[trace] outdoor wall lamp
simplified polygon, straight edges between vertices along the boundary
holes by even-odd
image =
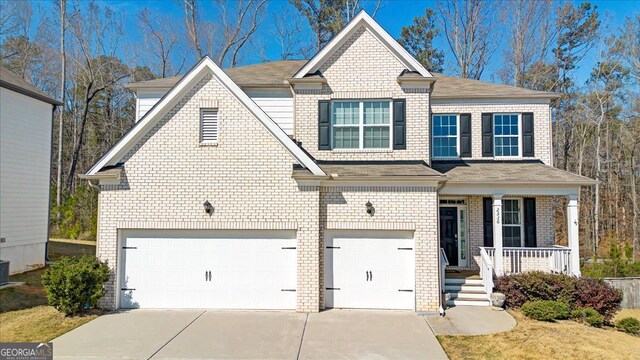
[[[369,201],[365,204],[366,208],[366,211],[368,215],[373,216],[375,213],[375,209],[370,201]]]
[[[210,216],[213,214],[214,208],[211,203],[208,200],[203,203],[203,204],[205,212],[206,213]]]

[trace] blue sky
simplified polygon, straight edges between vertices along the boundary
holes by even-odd
[[[145,7],[156,13],[160,13],[168,17],[175,17],[178,24],[182,25],[183,14],[173,0],[113,0],[101,2],[117,10],[125,19],[126,42],[133,41],[141,33],[134,20],[138,11]],[[393,37],[398,37],[402,27],[411,23],[413,18],[424,13],[425,7],[436,8],[433,0],[416,1],[402,0],[383,0],[383,5],[375,18]],[[597,5],[604,25],[612,29],[618,28],[624,22],[624,17],[640,12],[640,0],[612,0],[610,1],[591,1],[591,3]],[[492,56],[490,65],[483,75],[483,80],[498,81],[495,73],[502,63],[503,49],[499,49]],[[595,62],[595,50],[583,61],[575,72],[579,84],[583,84]],[[286,0],[271,0],[269,4],[269,12],[279,12],[291,7]],[[267,45],[266,56],[274,60],[278,58],[279,49],[275,43]],[[200,0],[204,10],[213,18],[215,10],[212,0]],[[259,62],[259,57],[248,55],[242,58],[243,64]],[[260,31],[265,31],[272,26],[272,17],[267,15]],[[438,38],[435,45],[439,48],[448,51],[447,45],[442,39]],[[450,73],[451,66],[445,65],[445,73]],[[196,60],[191,58],[187,63],[187,68]],[[295,10],[291,8],[291,13],[295,15]],[[313,37],[310,33],[306,36]],[[306,20],[302,21],[306,24]]]

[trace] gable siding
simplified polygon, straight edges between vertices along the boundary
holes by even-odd
[[[295,106],[296,122],[295,137],[314,158],[321,160],[406,160],[429,159],[429,140],[427,123],[429,104],[428,89],[403,90],[397,82],[397,78],[405,67],[396,57],[365,28],[361,27],[338,49],[319,68],[328,83],[322,90],[295,90]],[[348,151],[342,150],[318,151],[318,130],[317,126],[318,108],[318,101],[332,99],[406,99],[406,122],[407,146],[406,150],[366,150]]]
[[[0,88],[0,237],[5,238],[5,242],[0,244],[0,258],[10,261],[10,273],[20,272],[44,265],[45,247],[48,238],[50,167],[51,159],[52,105],[43,102],[5,88]]]
[[[215,229],[219,228],[262,229],[295,228],[297,232],[300,261],[305,261],[298,269],[299,290],[298,309],[317,312],[319,305],[319,275],[312,259],[318,259],[318,215],[319,193],[317,187],[299,188],[291,177],[292,165],[297,162],[290,154],[244,107],[239,101],[214,79],[206,76],[122,159],[125,163],[124,178],[119,185],[103,185],[100,195],[100,208],[98,250],[98,256],[113,266],[117,263],[117,248],[118,230],[136,228]],[[219,138],[217,146],[199,144],[199,111],[200,107],[217,107],[219,111]],[[114,275],[110,281],[103,305],[113,309],[118,293]],[[202,204],[209,199],[215,210],[211,217],[206,214]]]
[[[482,134],[481,113],[515,113],[532,112],[534,115],[534,148],[535,158],[540,160],[546,164],[552,166],[552,153],[551,124],[548,100],[542,100],[517,103],[516,101],[489,101],[477,102],[470,100],[466,102],[459,101],[454,103],[448,102],[447,103],[439,101],[431,104],[431,110],[432,114],[445,113],[471,113],[471,121],[472,153],[471,159],[479,159],[486,160],[491,158],[482,157]]]

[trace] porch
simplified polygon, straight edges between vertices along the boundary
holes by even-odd
[[[540,271],[580,276],[578,225],[578,197],[580,186],[595,184],[593,180],[556,169],[536,161],[459,161],[455,162],[434,163],[434,168],[447,176],[447,183],[439,189],[439,220],[440,268],[443,297],[443,305],[481,305],[488,306],[494,283],[494,277],[531,271]],[[555,243],[555,211],[561,203],[565,206],[568,246],[560,246]]]

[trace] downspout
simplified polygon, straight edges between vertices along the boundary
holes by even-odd
[[[47,226],[45,240],[46,238],[45,247],[45,253],[44,264],[46,265],[47,261],[50,261],[48,253],[49,247],[49,240],[51,216],[51,187],[50,182],[52,178],[53,148],[53,142],[54,138],[53,131],[53,127],[55,115],[56,105],[52,103],[51,122],[51,126],[50,155],[50,160],[49,165],[50,175],[48,181],[48,197],[47,195],[48,203],[48,209]],[[59,139],[60,143],[63,139]],[[57,186],[61,186],[58,183]]]

